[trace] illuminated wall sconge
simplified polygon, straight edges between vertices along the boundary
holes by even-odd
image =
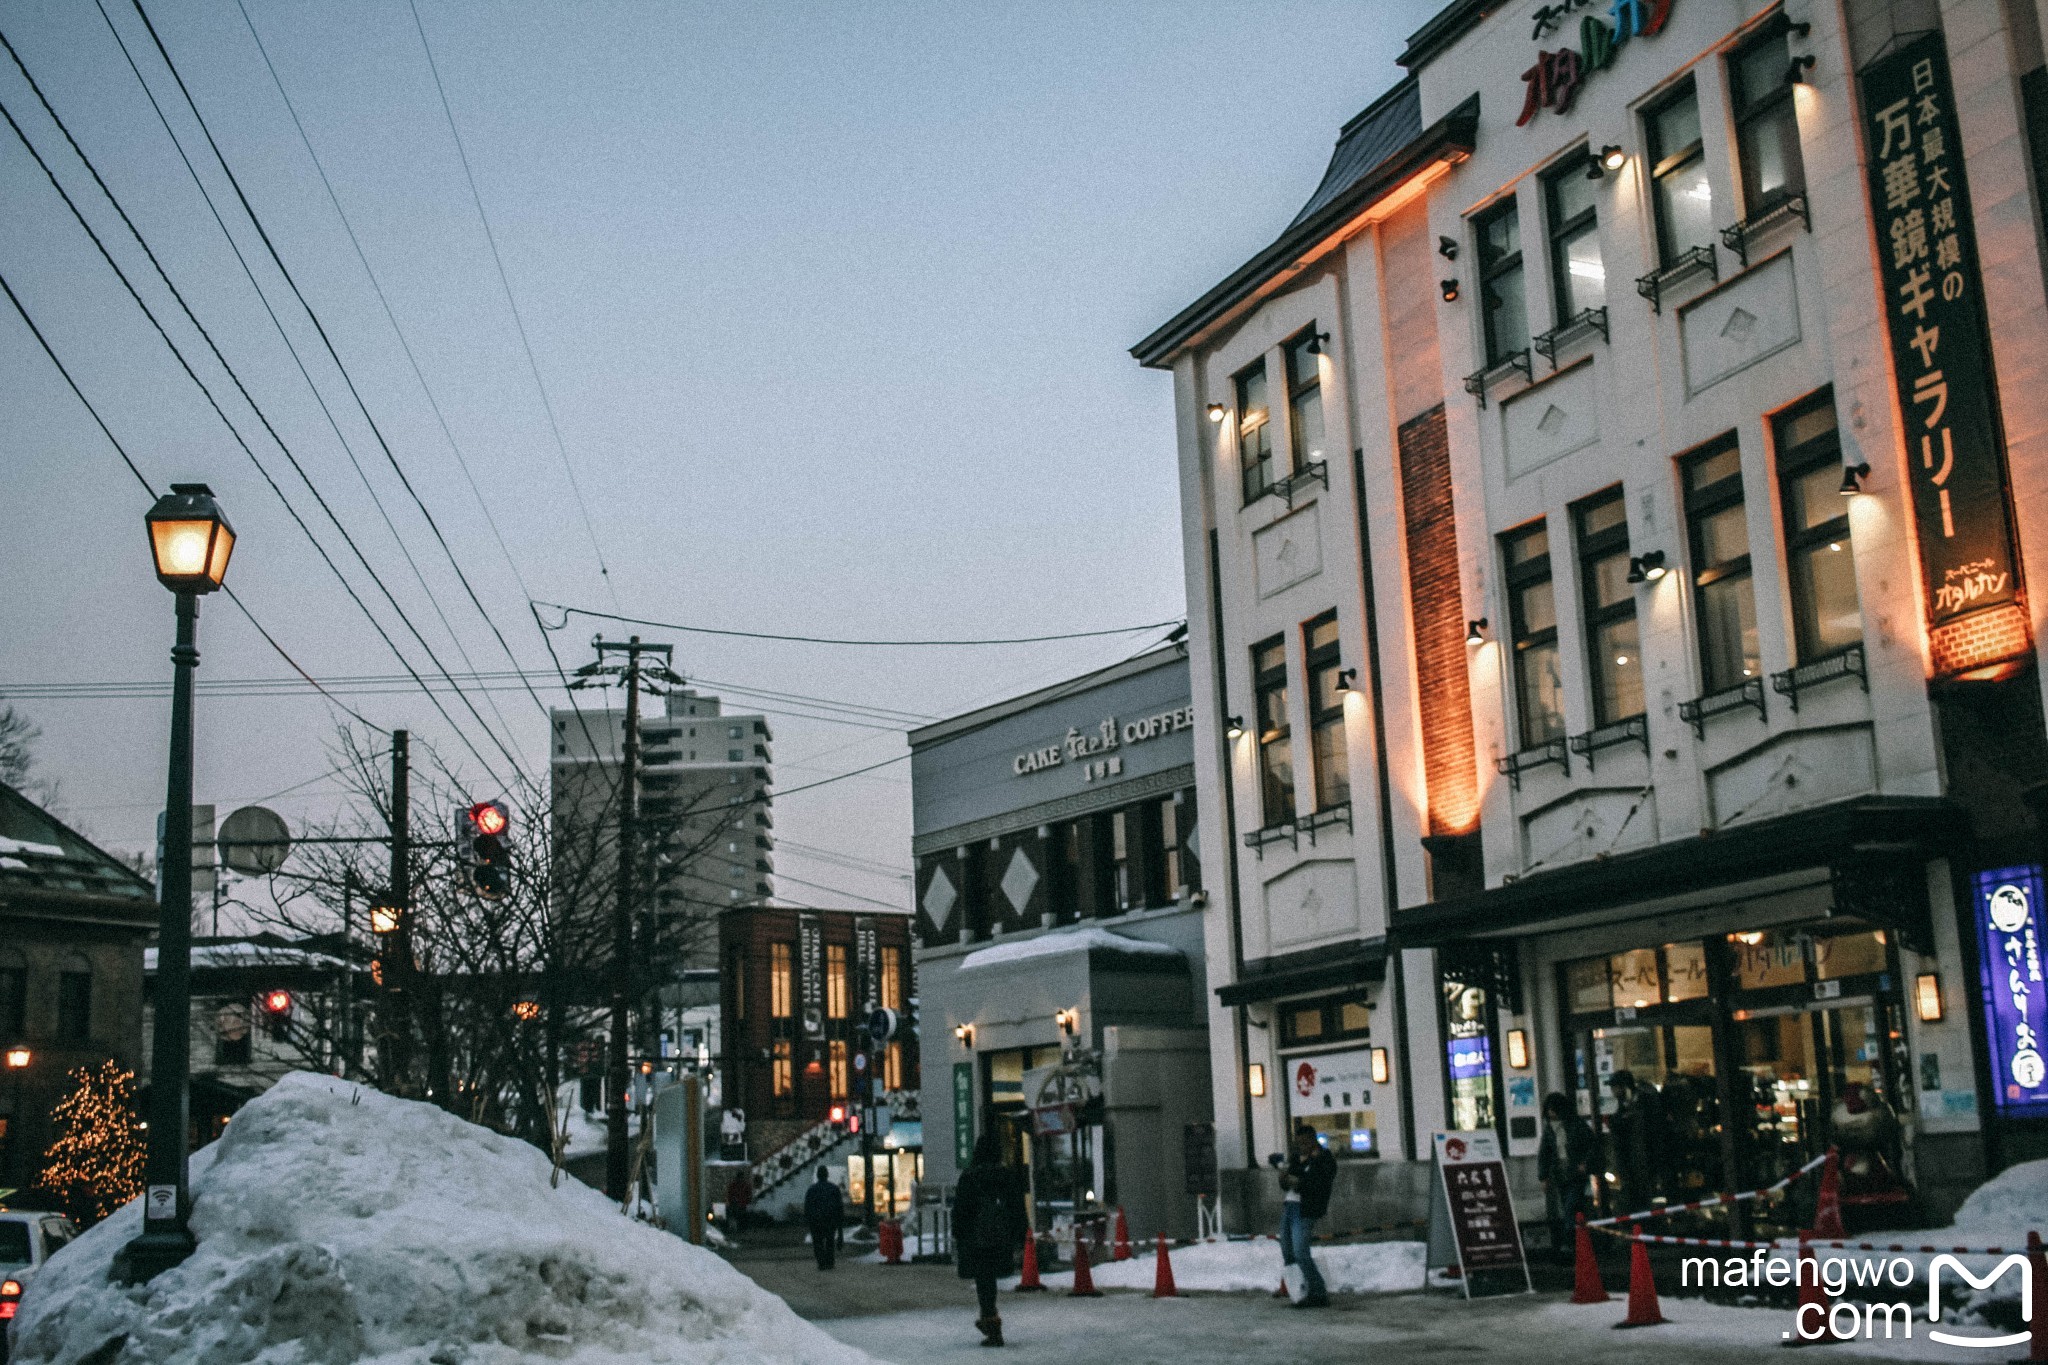
[[[1521,1029],[1512,1029],[1507,1032],[1507,1058],[1510,1068],[1518,1070],[1530,1068],[1530,1059],[1527,1032]]]
[[[1439,236],[1438,251],[1441,256],[1447,260],[1455,260],[1459,251],[1459,245],[1456,240],[1448,236]]]
[[[1629,570],[1625,581],[1632,585],[1660,581],[1667,573],[1665,552],[1659,550],[1646,552],[1642,555],[1631,557]]]
[[[1343,693],[1353,691],[1357,676],[1357,668],[1341,669],[1337,675],[1336,686],[1336,692]]]
[[[1803,73],[1814,69],[1816,58],[1811,54],[1803,54],[1792,59],[1787,75],[1788,84],[1802,84],[1804,79]]]
[[[1482,617],[1474,620],[1469,620],[1465,639],[1465,643],[1469,646],[1479,645],[1487,640],[1488,618]]]
[[[22,1070],[29,1067],[33,1059],[31,1050],[25,1047],[16,1046],[7,1050],[5,1057],[5,1062],[8,1069],[15,1070]]]
[[[1251,1063],[1248,1068],[1247,1084],[1250,1096],[1254,1098],[1263,1098],[1267,1094],[1265,1065],[1259,1063]]]
[[[1871,467],[1866,461],[1851,465],[1845,465],[1842,479],[1838,491],[1845,496],[1853,496],[1863,492],[1860,481],[1871,473]]]
[[[955,1027],[954,1032],[956,1039],[964,1046],[971,1049],[974,1045],[975,1029],[971,1023],[963,1023]]]
[[[1627,156],[1625,150],[1619,145],[1609,144],[1602,148],[1599,155],[1598,163],[1606,172],[1618,172],[1626,164]]]
[[[1241,716],[1233,714],[1227,718],[1226,727],[1226,737],[1233,740],[1241,738],[1245,732],[1243,721]]]
[[[1225,405],[1218,403],[1210,403],[1206,409],[1208,418],[1212,424],[1221,424],[1227,412]]]
[[[1382,1047],[1376,1047],[1371,1050],[1371,1074],[1374,1084],[1387,1084],[1390,1076],[1389,1055],[1387,1049]]]
[[[1460,281],[1455,278],[1447,278],[1440,281],[1441,296],[1445,302],[1452,302],[1457,300],[1460,295]]]
[[[1071,1007],[1058,1010],[1055,1015],[1055,1021],[1061,1033],[1066,1036],[1073,1036],[1078,1033],[1079,1022],[1078,1009]]]
[[[1303,348],[1304,353],[1314,356],[1320,356],[1325,354],[1325,347],[1330,339],[1330,334],[1326,332],[1318,332],[1312,334]]]
[[[1917,1017],[1923,1022],[1940,1022],[1944,1017],[1944,1009],[1939,976],[1935,973],[1923,973],[1916,977],[1914,994]]]

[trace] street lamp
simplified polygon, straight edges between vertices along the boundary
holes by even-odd
[[[158,962],[153,995],[155,1016],[146,1163],[143,1231],[117,1255],[116,1276],[129,1284],[143,1283],[186,1259],[197,1245],[189,1227],[187,1128],[189,1116],[192,795],[193,773],[193,682],[199,654],[195,643],[199,596],[220,588],[235,542],[234,531],[205,484],[176,484],[145,515],[156,575],[176,597],[176,640],[172,653],[174,675],[159,911]]]

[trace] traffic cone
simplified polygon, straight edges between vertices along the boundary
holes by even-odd
[[[1631,1239],[1631,1261],[1627,1316],[1616,1328],[1631,1328],[1662,1324],[1667,1321],[1661,1313],[1646,1244],[1639,1236]]]
[[[1580,1212],[1577,1216],[1574,1288],[1570,1303],[1585,1304],[1606,1302],[1610,1297],[1604,1289],[1584,1214]]]
[[[1070,1291],[1071,1297],[1102,1297],[1101,1292],[1094,1286],[1087,1250],[1085,1236],[1078,1227],[1075,1232],[1074,1249],[1073,1285]]]
[[[1117,1207],[1113,1247],[1113,1261],[1130,1260],[1133,1254],[1124,1207]]]
[[[1046,1288],[1041,1281],[1037,1250],[1037,1240],[1035,1235],[1027,1233],[1023,1254],[1021,1276],[1015,1292],[1045,1292]]]
[[[2027,1362],[2031,1365],[2041,1362],[2048,1362],[2048,1307],[2036,1302],[2030,1332],[2030,1346]],[[2037,1287],[2048,1286],[2048,1255],[2044,1255],[2043,1242],[2038,1230],[2028,1232],[2027,1251],[2032,1285]]]
[[[1154,1298],[1179,1297],[1170,1260],[1167,1242],[1162,1232],[1157,1238],[1155,1285],[1153,1293]]]
[[[1820,1283],[1818,1262],[1807,1245],[1813,1230],[1803,1228],[1799,1233],[1799,1249],[1795,1275],[1798,1286],[1798,1304],[1795,1310],[1794,1330],[1783,1337],[1785,1344],[1794,1346],[1830,1343],[1841,1340],[1835,1336],[1828,1317],[1833,1301]],[[1820,1335],[1812,1337],[1802,1336],[1799,1330],[1804,1317],[1804,1309],[1809,1305],[1817,1307],[1821,1313],[1822,1329]]]
[[[1288,1299],[1290,1296],[1283,1274],[1283,1279],[1279,1285],[1273,1293],[1272,1297],[1279,1299]]]
[[[1826,1154],[1818,1187],[1812,1234],[1817,1238],[1828,1240],[1840,1240],[1846,1237],[1841,1213],[1839,1156],[1838,1149],[1831,1145]]]

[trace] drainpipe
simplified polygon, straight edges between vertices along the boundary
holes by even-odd
[[[1234,745],[1227,737],[1222,772],[1222,808],[1227,854],[1227,891],[1233,960],[1232,982],[1242,980],[1245,964],[1239,884],[1238,844],[1234,829]],[[1212,658],[1214,662],[1216,716],[1225,725],[1229,714],[1225,674],[1219,534],[1213,526],[1208,533],[1208,569],[1211,600],[1210,623]],[[1245,1079],[1249,1045],[1246,1005],[1237,1005],[1233,1010],[1239,1066],[1234,1082],[1240,1098],[1242,1142],[1245,1168],[1253,1170],[1258,1166],[1253,1131],[1253,1105]]]

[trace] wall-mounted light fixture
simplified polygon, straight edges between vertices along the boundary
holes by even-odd
[[[1371,1050],[1371,1074],[1374,1084],[1387,1084],[1390,1076],[1389,1055],[1387,1049],[1382,1047],[1376,1047]]]
[[[1520,1070],[1530,1068],[1530,1058],[1527,1032],[1521,1029],[1510,1029],[1507,1034],[1507,1060],[1510,1068]]]
[[[964,1046],[970,1049],[974,1047],[975,1029],[972,1023],[963,1023],[955,1026],[954,1033],[956,1039]]]
[[[1311,334],[1303,349],[1304,353],[1314,356],[1320,356],[1325,354],[1325,347],[1330,339],[1330,334],[1326,332],[1317,332]]]
[[[8,1049],[5,1055],[5,1063],[7,1068],[11,1070],[24,1070],[32,1064],[33,1054],[29,1048],[22,1046],[17,1046]]]
[[[1811,54],[1803,54],[1792,58],[1787,75],[1787,84],[1798,84],[1804,81],[1804,72],[1811,71],[1814,67],[1817,59]]]
[[[1459,250],[1459,244],[1454,238],[1439,235],[1438,252],[1446,260],[1456,260]]]
[[[1252,1098],[1263,1098],[1266,1094],[1266,1069],[1262,1063],[1251,1063],[1248,1068],[1247,1080],[1248,1092]]]
[[[1803,41],[1810,37],[1812,26],[1810,22],[1801,21],[1793,23],[1788,26],[1787,31],[1792,37]]]
[[[1617,172],[1625,166],[1628,157],[1623,147],[1615,144],[1609,144],[1602,147],[1597,162],[1606,172]]]
[[[1336,682],[1336,691],[1342,693],[1352,691],[1359,671],[1355,668],[1348,668],[1339,670]]]
[[[1629,569],[1625,581],[1632,585],[1657,582],[1667,573],[1665,552],[1659,550],[1646,552],[1639,556],[1631,556],[1629,563]]]
[[[1842,479],[1838,491],[1845,496],[1853,496],[1863,492],[1860,481],[1871,473],[1871,467],[1866,461],[1851,465],[1845,465]]]
[[[1465,643],[1469,646],[1475,646],[1486,642],[1489,622],[1487,618],[1482,617],[1473,620],[1469,620],[1465,637]]]
[[[1207,415],[1212,424],[1222,424],[1227,411],[1225,405],[1219,402],[1207,404]]]
[[[1078,1033],[1079,1023],[1078,1008],[1068,1007],[1055,1012],[1055,1021],[1061,1033],[1066,1036],[1074,1036]]]
[[[1945,1014],[1939,976],[1935,973],[1923,973],[1916,977],[1914,995],[1917,1017],[1923,1022],[1940,1022]]]
[[[1227,718],[1226,727],[1226,735],[1228,739],[1235,740],[1242,737],[1245,732],[1244,726],[1241,716],[1233,714]]]
[[[1447,278],[1440,281],[1440,289],[1442,298],[1446,302],[1456,301],[1460,295],[1460,284],[1457,278]]]

